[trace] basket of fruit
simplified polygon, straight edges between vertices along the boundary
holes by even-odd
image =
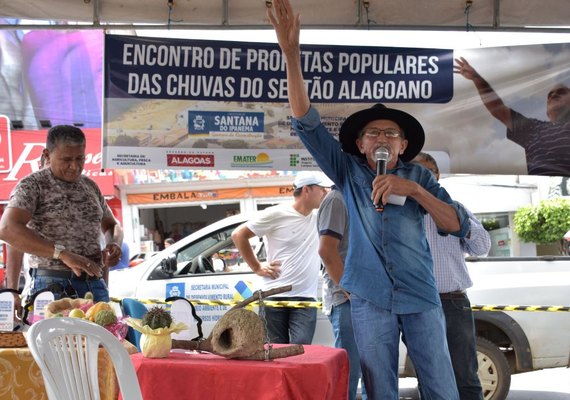
[[[122,340],[126,337],[128,330],[128,326],[124,323],[122,318],[118,318],[114,308],[110,303],[104,302],[99,302],[93,303],[92,299],[73,299],[65,298],[51,302],[46,306],[45,311],[46,318],[61,317],[74,317],[88,320],[102,326],[115,335],[118,339]]]

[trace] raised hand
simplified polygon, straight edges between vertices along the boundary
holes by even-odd
[[[273,7],[267,9],[267,16],[274,28],[276,33],[279,45],[284,53],[297,52],[299,48],[300,24],[300,15],[294,13],[289,0],[273,0]]]
[[[455,59],[454,72],[460,74],[465,78],[469,80],[473,80],[479,76],[476,70],[469,64],[465,58],[461,57]]]

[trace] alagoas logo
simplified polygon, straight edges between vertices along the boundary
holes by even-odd
[[[231,164],[232,167],[251,167],[255,168],[256,167],[267,168],[272,166],[273,162],[268,154],[263,152],[256,155],[233,155],[233,161]]]
[[[215,163],[215,158],[213,154],[167,154],[167,165],[174,167],[214,167]]]

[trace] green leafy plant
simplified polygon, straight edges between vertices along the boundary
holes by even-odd
[[[547,244],[558,243],[560,247],[560,254],[567,254],[567,246],[566,242],[563,238],[564,234],[570,229],[570,201],[560,198],[550,200],[543,200],[537,205],[532,205],[523,207],[517,210],[514,215],[514,230],[519,237],[524,242],[533,242],[539,244]]]

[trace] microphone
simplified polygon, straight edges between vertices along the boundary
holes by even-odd
[[[390,160],[390,153],[389,149],[385,146],[380,146],[375,150],[374,157],[376,161],[376,172],[377,176],[386,174],[387,165]],[[377,211],[379,212],[383,211],[384,206],[381,202],[375,205]]]

